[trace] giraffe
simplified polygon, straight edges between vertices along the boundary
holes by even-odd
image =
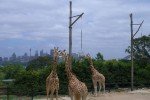
[[[51,93],[50,96],[51,100],[53,100],[53,95],[55,91],[56,93],[56,100],[58,100],[58,96],[59,84],[59,80],[56,70],[57,72],[57,66],[59,53],[58,48],[55,48],[54,46],[53,60],[53,67],[51,72],[47,78],[46,79],[46,85],[47,99],[48,100],[49,93]]]
[[[88,94],[88,90],[86,85],[84,85],[86,84],[78,80],[76,76],[72,71],[71,66],[71,61],[70,63],[71,59],[71,55],[70,57],[65,51],[64,49],[64,51],[60,53],[65,61],[65,69],[68,79],[69,83],[68,86],[69,94],[71,98],[71,100],[73,100],[73,96],[74,98],[74,100],[82,100],[80,99],[85,100],[86,100]]]
[[[90,68],[92,75],[92,81],[93,83],[95,96],[97,96],[97,82],[99,85],[99,94],[101,90],[101,88],[102,86],[104,91],[103,91],[105,94],[105,79],[104,75],[98,72],[94,67],[92,59],[90,55],[88,54],[87,53],[86,57],[88,60],[90,64]]]

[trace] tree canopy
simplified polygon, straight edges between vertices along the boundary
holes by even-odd
[[[147,61],[144,63],[146,63],[150,62],[150,35],[146,36],[144,36],[137,38],[134,39],[133,46],[133,56],[136,61],[141,61],[139,60]],[[129,46],[126,50],[126,52],[130,54],[131,52],[131,47]]]

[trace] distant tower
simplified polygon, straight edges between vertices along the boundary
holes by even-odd
[[[79,52],[79,59],[81,59],[81,61],[84,56],[83,48],[82,41],[82,29],[81,32],[81,52]]]
[[[82,51],[82,29],[81,31],[81,53]]]
[[[29,62],[31,59],[31,47],[30,49],[30,53]]]

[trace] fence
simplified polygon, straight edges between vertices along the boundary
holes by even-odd
[[[28,95],[24,92],[20,92],[12,87],[0,87],[0,100],[27,100],[40,99],[42,97],[46,98],[46,91],[34,91],[34,89],[31,89],[33,90],[29,92],[31,93],[27,93],[30,95]],[[106,83],[106,90],[107,92],[111,92],[113,90],[118,90],[120,88],[130,88],[130,84],[129,82],[127,83],[123,83],[119,82],[121,83],[117,82],[119,83]],[[94,85],[90,84],[86,87],[88,87],[89,92],[93,93],[94,91],[93,86]],[[143,87],[141,86],[139,86],[138,83],[135,83],[135,85],[134,89],[141,88]],[[150,84],[147,84],[147,88],[148,86],[149,88]],[[61,87],[60,90],[61,92]],[[66,94],[68,94],[67,92]]]

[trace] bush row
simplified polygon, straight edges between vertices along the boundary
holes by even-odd
[[[0,78],[3,79],[8,79],[12,78],[16,80],[11,84],[9,86],[11,90],[12,93],[19,95],[37,95],[41,94],[45,95],[46,92],[44,91],[46,90],[45,83],[46,78],[50,73],[52,68],[52,64],[47,64],[40,66],[39,67],[36,63],[36,69],[32,62],[32,67],[29,63],[29,66],[34,68],[37,70],[32,69],[31,71],[29,68],[24,68],[23,66],[19,65],[9,65],[1,67],[0,68],[0,72],[3,72],[0,74]],[[120,87],[130,87],[131,73],[131,65],[130,61],[126,61],[118,60],[120,61],[114,60],[103,61],[97,60],[93,60],[95,68],[101,73],[105,76],[106,80],[106,89]],[[76,74],[77,78],[83,82],[85,82],[87,86],[89,91],[93,91],[93,87],[92,83],[91,74],[89,68],[89,64],[87,60],[85,59],[84,59],[81,61],[73,60],[73,66],[72,68],[74,73]],[[135,69],[134,74],[134,82],[135,86],[141,87],[150,86],[150,65],[145,66],[141,66],[134,64],[135,65],[134,68]],[[66,94],[68,93],[67,84],[68,86],[68,81],[65,70],[65,66],[64,62],[60,62],[57,68],[57,71],[60,82],[60,87],[59,94]]]

